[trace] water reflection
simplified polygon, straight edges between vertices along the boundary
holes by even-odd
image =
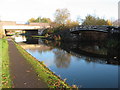
[[[62,43],[60,42],[60,44],[58,44],[59,42],[57,41],[49,41],[45,40],[45,41],[43,40],[45,44],[50,46],[60,48],[68,52],[68,53],[72,53],[71,54],[76,56],[80,58],[83,57],[84,57],[87,62],[97,62],[101,63],[114,64],[120,64],[120,60],[119,51],[120,49],[118,44],[117,47],[107,47],[107,42],[98,42],[100,43],[96,42],[91,42],[93,43],[89,42],[80,42],[64,43],[66,42]]]
[[[21,35],[15,35],[11,37],[14,38],[15,41],[18,42],[22,42],[26,41],[26,37]]]
[[[65,68],[69,67],[71,55],[65,51],[57,49],[58,50],[53,51],[55,54],[55,61],[54,61],[57,67],[60,68]]]
[[[120,47],[119,49],[119,44],[118,42],[117,49],[115,45],[116,45],[116,42],[110,41],[108,43],[106,42],[78,42],[67,43],[63,42],[65,43],[58,41],[54,41],[42,40],[39,38],[35,39],[37,38],[33,38],[22,36],[18,36],[20,37],[15,37],[15,41],[20,42],[24,41],[24,46],[22,45],[24,48],[25,49],[39,50],[39,52],[41,52],[50,49],[48,50],[52,50],[52,48],[60,48],[66,51],[71,54],[80,58],[83,58],[84,57],[87,63],[88,62],[104,63],[111,64],[120,64],[120,59],[119,61],[120,57],[119,53]],[[60,62],[60,60],[62,64],[63,63],[62,59],[63,57],[66,58],[66,62],[67,60],[67,58],[65,57],[69,57],[69,54],[68,56],[63,56],[65,55],[64,52],[62,52],[58,50],[58,53],[57,51],[55,52],[56,56],[55,58]],[[55,62],[58,67],[61,67],[61,65],[59,65]],[[61,61],[60,59],[61,57]],[[70,61],[69,59],[68,61]],[[65,62],[65,59],[64,60]]]
[[[49,51],[53,48],[51,47],[49,47],[44,45],[32,44],[19,43],[25,50],[29,50],[27,49],[34,51],[34,52],[37,51],[41,52],[43,51],[46,52],[44,51]]]
[[[106,49],[106,43],[103,42],[99,43],[95,42],[95,43],[82,42],[66,43],[55,41],[51,41],[38,39],[32,38],[27,38],[23,43],[19,43],[24,49],[40,61],[44,61],[45,64],[54,72],[58,75],[60,75],[62,79],[68,78],[66,82],[71,85],[75,84],[78,86],[82,85],[82,87],[89,88],[117,88],[118,86],[118,66],[115,64],[119,64],[118,60],[117,62],[118,57],[117,51],[116,50],[114,46],[114,49],[110,47],[108,47]],[[114,59],[114,57],[117,57],[117,58]],[[116,52],[113,54],[112,52]],[[114,51],[111,52],[111,51],[112,50]]]

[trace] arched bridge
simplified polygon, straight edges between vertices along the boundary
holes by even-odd
[[[99,26],[95,25],[97,26],[89,25],[81,25],[70,29],[70,32],[78,37],[79,40],[88,41],[92,41],[90,40],[95,41],[107,40],[109,38],[120,38],[120,27],[111,26],[101,25],[103,26]]]
[[[70,32],[74,34],[78,34],[85,31],[93,31],[97,32],[110,33],[108,32],[113,33],[120,33],[120,27],[109,26],[105,25],[100,26],[96,25],[95,26],[93,25],[81,25],[70,29]]]

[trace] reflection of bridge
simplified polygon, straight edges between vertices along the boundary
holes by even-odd
[[[56,43],[58,42],[54,42],[48,41],[49,42],[44,44],[60,48],[63,50],[64,50],[69,53],[82,59],[83,58],[89,62],[98,62],[102,63],[115,64],[119,64],[120,66],[119,53],[118,55],[119,50],[115,50],[118,48],[113,48],[113,50],[111,46],[111,48],[106,48],[107,44],[106,46],[106,42],[98,43],[93,42],[91,43],[87,42],[89,43],[82,42],[80,43],[76,42],[78,43],[74,42],[70,43],[64,43],[60,42],[62,43],[59,47]]]
[[[71,54],[76,56],[80,58],[84,58],[87,62],[97,62],[101,63],[114,64],[120,65],[120,62],[117,56],[114,56],[114,57],[110,55],[98,54],[86,51],[81,49],[75,48],[69,49],[71,48],[65,49],[67,48],[61,48]],[[112,53],[112,52],[111,51],[111,53]]]
[[[19,31],[25,30],[23,31],[30,30],[28,31],[32,30],[30,31],[36,31],[37,29],[38,33],[42,33],[40,32],[45,29],[50,27],[51,26],[47,23],[36,23],[22,24],[16,24],[16,22],[10,21],[1,21],[0,24],[0,28],[3,32],[3,34],[6,34],[6,32]]]

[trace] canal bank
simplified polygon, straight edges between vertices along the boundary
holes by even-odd
[[[10,69],[13,83],[13,87],[18,88],[70,88],[70,86],[68,85],[52,72],[41,62],[40,62],[34,58],[23,49],[16,43],[12,43],[14,42],[12,40],[8,40],[9,45],[10,59]],[[17,49],[16,47],[17,45]]]

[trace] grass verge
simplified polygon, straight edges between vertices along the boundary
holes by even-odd
[[[0,39],[0,90],[1,90],[2,86],[2,39]]]
[[[21,53],[31,65],[32,65],[39,77],[43,79],[47,84],[49,88],[71,88],[71,86],[70,86],[66,83],[64,82],[66,81],[64,81],[59,77],[56,75],[45,66],[43,62],[39,62],[39,61],[24,50],[21,46],[14,42],[16,46]]]
[[[40,38],[45,38],[45,36],[33,36],[31,37]]]
[[[1,59],[2,62],[0,63],[2,67],[0,71],[2,77],[1,78],[1,88],[11,88],[12,84],[11,83],[10,73],[9,69],[10,71],[9,66],[9,61],[8,48],[8,43],[6,39],[0,39],[0,48],[1,46],[0,51],[1,51],[0,54],[2,58]]]

